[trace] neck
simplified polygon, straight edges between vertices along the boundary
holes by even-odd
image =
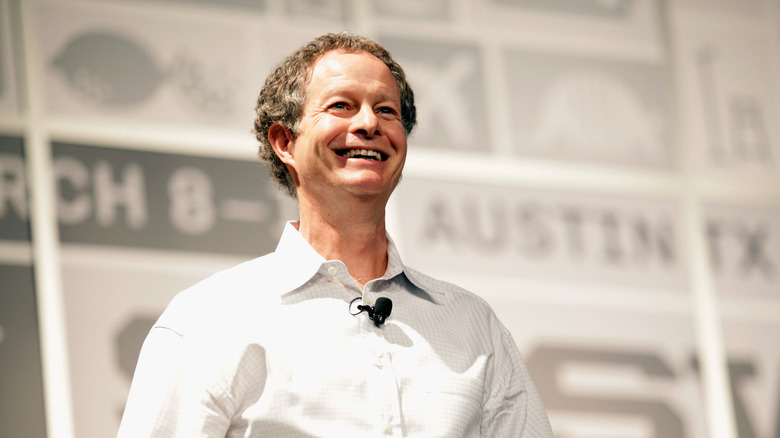
[[[304,199],[299,199],[300,211],[300,221],[298,227],[301,234],[318,253],[328,260],[341,260],[347,267],[352,278],[362,287],[369,281],[383,275],[387,266],[387,245],[384,206],[380,209],[375,207],[374,203],[350,203],[350,208],[316,208]]]

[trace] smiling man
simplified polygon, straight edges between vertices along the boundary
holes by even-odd
[[[431,438],[484,437],[552,437],[547,417],[513,339],[484,300],[453,285],[430,278],[404,265],[385,229],[385,205],[401,177],[407,151],[407,137],[416,123],[413,93],[400,66],[374,40],[345,33],[320,36],[285,59],[267,79],[258,99],[255,127],[261,154],[273,177],[299,204],[299,220],[287,224],[275,252],[217,274],[178,294],[149,333],[141,353],[119,433],[119,437],[348,437],[387,436]]]

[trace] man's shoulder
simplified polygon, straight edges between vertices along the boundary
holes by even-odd
[[[489,302],[477,293],[451,282],[442,280],[407,267],[405,271],[406,276],[413,285],[426,293],[435,305],[428,310],[438,315],[433,317],[440,321],[440,326],[446,323],[449,333],[460,333],[466,339],[475,342],[488,339],[502,339],[507,337],[508,333],[499,319],[497,314]]]
[[[410,267],[405,266],[404,271],[407,277],[415,286],[429,293],[433,293],[434,298],[444,304],[459,304],[467,302],[479,307],[490,308],[489,304],[482,297],[471,291],[463,287],[451,282],[439,279]]]
[[[221,295],[234,291],[240,292],[250,288],[255,288],[258,286],[257,279],[265,277],[270,273],[274,272],[277,267],[274,252],[260,257],[246,261],[215,273],[209,276],[181,292],[180,296],[196,298],[197,297],[204,297],[217,292]]]
[[[262,300],[269,296],[260,279],[266,278],[275,271],[274,255],[272,253],[239,264],[215,273],[184,290],[176,294],[170,302],[158,321],[157,326],[172,328],[176,327],[177,332],[186,330],[195,320],[212,320],[224,313],[235,312],[242,307],[235,307],[238,302],[253,300]]]

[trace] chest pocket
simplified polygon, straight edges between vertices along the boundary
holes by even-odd
[[[403,408],[410,437],[450,437],[454,436],[473,437],[478,436],[482,412],[482,398],[483,388],[482,381],[468,376],[453,374],[430,375],[418,388],[411,389],[403,395]]]

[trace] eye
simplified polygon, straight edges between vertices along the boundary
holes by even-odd
[[[379,107],[379,112],[385,114],[397,115],[397,111],[394,108],[390,107],[381,107],[380,109]]]
[[[337,109],[347,109],[347,103],[345,102],[336,102],[332,104],[331,103],[330,108]]]

